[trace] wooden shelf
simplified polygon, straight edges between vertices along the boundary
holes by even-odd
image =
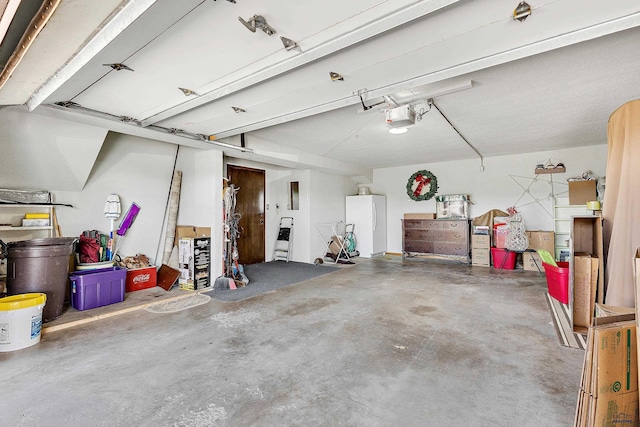
[[[553,168],[535,169],[535,174],[548,174],[563,173],[567,172],[565,167],[558,168],[557,167]]]
[[[53,226],[0,226],[0,231],[11,231],[30,230],[51,230]]]

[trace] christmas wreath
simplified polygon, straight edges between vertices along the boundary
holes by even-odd
[[[414,173],[408,180],[406,187],[407,193],[412,200],[417,201],[429,200],[435,195],[438,189],[437,180],[436,176],[429,171],[425,170],[421,170]]]

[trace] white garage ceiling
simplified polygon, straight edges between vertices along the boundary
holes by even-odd
[[[100,125],[122,132],[170,135],[171,141],[206,147],[221,141],[237,146],[244,132],[247,152],[225,148],[227,154],[290,166],[319,167],[356,175],[377,167],[474,158],[606,143],[606,121],[616,107],[640,96],[640,61],[634,53],[640,41],[640,3],[617,0],[607,2],[562,0],[531,2],[532,15],[520,23],[511,17],[518,2],[489,0],[367,0],[307,2],[274,0],[267,3],[256,0],[110,1],[95,9],[91,0],[63,1],[0,93],[2,105],[23,104],[37,113],[61,116]],[[363,112],[360,94],[366,106],[382,102],[384,94],[401,103],[411,102],[423,118],[404,135],[389,135],[382,104]],[[270,36],[260,29],[251,33],[238,18],[248,21],[255,15],[261,15],[276,32]],[[280,36],[298,43],[299,49],[286,50]],[[122,63],[131,69],[117,71],[103,64]],[[344,80],[331,80],[329,72],[340,73]],[[453,130],[438,108],[460,132]],[[194,92],[187,97],[179,87]],[[427,98],[432,98],[435,106],[430,109]]]

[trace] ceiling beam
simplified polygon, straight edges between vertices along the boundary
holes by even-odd
[[[125,29],[145,12],[148,8],[154,4],[157,0],[131,0],[126,2],[115,11],[107,22],[100,26],[96,32],[84,46],[52,76],[47,79],[29,98],[26,103],[28,110],[32,111],[37,107],[50,95],[72,77],[96,55],[118,36]]]
[[[192,109],[224,97],[291,70],[325,57],[340,50],[358,43],[429,14],[455,3],[461,0],[433,0],[429,1],[420,1],[367,24],[333,38],[326,42],[305,50],[297,55],[256,72],[251,72],[228,84],[203,94],[198,97],[180,104],[142,120],[142,125],[147,126],[170,118]]]
[[[425,85],[433,84],[481,70],[568,46],[640,26],[640,12],[638,12],[545,39],[510,49],[491,55],[455,65],[410,79],[379,87],[366,91],[367,99],[373,99]],[[355,93],[350,96],[341,98],[278,116],[269,118],[243,126],[225,130],[215,133],[216,138],[223,138],[238,134],[284,123],[360,103],[359,95]],[[425,96],[419,95],[423,98],[436,96]]]

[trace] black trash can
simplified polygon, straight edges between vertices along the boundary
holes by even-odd
[[[62,314],[69,271],[69,258],[73,251],[76,238],[42,238],[8,243],[7,272],[7,295],[14,295],[28,293],[45,293],[47,298],[43,313],[43,322],[51,321],[57,318]]]

